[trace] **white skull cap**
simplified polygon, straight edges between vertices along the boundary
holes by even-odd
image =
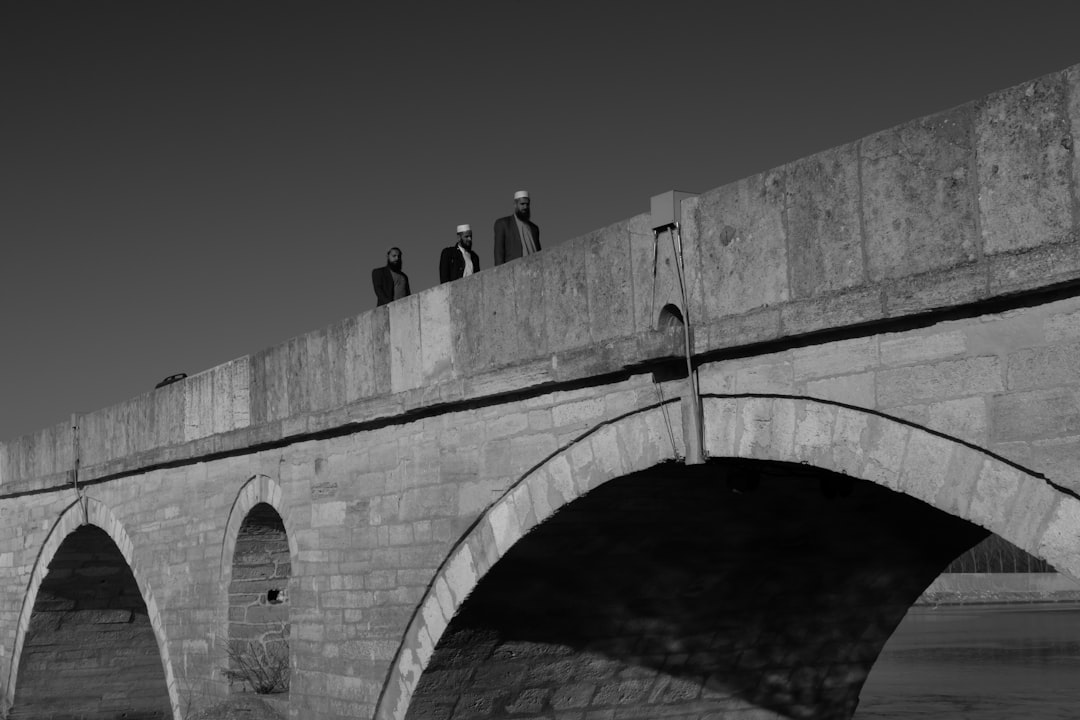
[[[525,198],[529,198],[529,192],[524,190],[520,190],[514,193],[514,200]]]
[[[471,231],[471,228],[469,224],[462,224],[457,226],[456,231],[458,234],[463,233]]]

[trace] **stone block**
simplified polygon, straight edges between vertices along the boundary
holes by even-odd
[[[995,460],[989,460],[984,462],[975,484],[968,512],[968,518],[977,524],[1000,533],[1005,527],[1012,506],[1024,482],[1029,476],[1012,466]]]
[[[1075,389],[1068,387],[1056,387],[994,396],[990,406],[991,428],[991,441],[1002,442],[1048,437],[1058,437],[1080,433],[1080,397]]]
[[[627,228],[624,223],[617,223],[584,239],[589,313],[588,320],[590,336],[594,342],[631,334],[633,330],[633,307],[630,248]]]
[[[988,419],[986,398],[980,397],[963,398],[928,404],[926,423],[928,427],[958,439],[981,445],[986,444]]]
[[[487,331],[484,301],[484,280],[487,272],[453,280],[453,289],[449,295],[450,309],[450,321],[452,332],[453,356],[457,370],[460,375],[470,375],[481,371],[490,365],[490,351],[484,341]]]
[[[526,262],[512,263],[514,283],[514,298],[517,320],[517,339],[520,356],[529,358],[546,356],[549,352],[547,328],[547,300],[545,293],[544,263],[537,259]]]
[[[859,170],[857,145],[853,143],[827,150],[797,161],[784,168],[785,211],[787,238],[787,254],[790,267],[791,298],[808,298],[861,284],[864,278],[863,256],[860,234]]]
[[[435,384],[452,379],[455,374],[453,351],[453,330],[450,313],[450,296],[454,288],[453,283],[444,283],[418,294],[421,350],[421,374],[425,385]]]
[[[1045,340],[1052,343],[1064,340],[1075,340],[1080,339],[1080,310],[1069,311],[1051,314],[1044,322]]]
[[[1080,525],[1080,501],[1070,497],[1059,496],[1056,506],[1048,513],[1049,517],[1038,543],[1037,556],[1052,564],[1060,572],[1065,573],[1074,579],[1080,579],[1080,556],[1076,552],[1076,541],[1077,529]]]
[[[781,314],[779,308],[766,308],[735,316],[729,316],[711,321],[705,325],[695,325],[693,349],[698,352],[743,346],[778,339],[781,334],[780,320]]]
[[[912,496],[932,504],[947,481],[947,473],[952,451],[956,444],[952,441],[922,430],[914,430],[910,432],[899,479],[899,489]]]
[[[1074,229],[1063,241],[1057,244],[1037,247],[1016,253],[997,255],[990,258],[988,274],[988,293],[994,295],[1041,289],[1058,282],[1069,282],[1074,280],[1080,272],[1080,231]]]
[[[865,408],[875,408],[875,374],[870,372],[811,381],[805,384],[805,394],[815,399],[832,401]]]
[[[881,291],[877,288],[865,289],[856,288],[835,294],[807,300],[788,302],[780,309],[781,331],[783,335],[794,336],[816,331],[843,327],[881,318],[884,314]]]
[[[771,434],[773,398],[745,398],[738,400],[738,424],[739,428],[737,457],[769,459],[772,442]]]
[[[480,339],[483,366],[505,366],[519,358],[516,289],[514,285],[514,267],[510,263],[484,272],[479,276],[483,279],[483,304],[480,310],[484,333]]]
[[[861,143],[861,165],[863,185],[863,212],[869,280],[876,282],[974,262],[979,254],[979,242],[976,231],[975,180],[971,172],[974,149],[973,134],[973,106],[965,105],[946,112],[912,121],[865,138]]]
[[[793,457],[818,467],[829,468],[833,465],[832,450],[832,437],[838,406],[807,402],[804,407],[796,414],[793,446]]]
[[[700,276],[702,314],[697,321],[710,321],[789,300],[787,247],[782,218],[783,204],[783,177],[776,172],[756,175],[724,186],[699,196],[684,232],[684,243],[695,245],[696,271]]]
[[[1076,362],[1080,355],[1080,342],[1070,342],[1041,347],[1020,350],[1008,356],[1008,385],[1010,389],[1021,390],[1058,385],[1073,385],[1080,382],[1080,362]]]
[[[785,354],[774,358],[770,361],[739,368],[735,370],[735,388],[738,393],[759,393],[788,394],[794,392],[795,387],[793,379],[793,366],[789,356]]]
[[[581,242],[570,242],[542,252],[546,317],[546,330],[550,351],[553,352],[589,345],[589,304],[585,244]]]
[[[867,426],[863,434],[863,466],[860,477],[892,489],[897,489],[911,429],[906,425],[875,415],[870,415],[867,419]]]
[[[999,392],[1004,389],[1003,374],[1000,360],[996,357],[976,357],[898,368],[884,369],[877,372],[877,400],[880,407],[886,407],[988,393]]]
[[[390,328],[390,348],[391,392],[396,393],[421,386],[423,382],[422,366],[421,362],[422,354],[420,319],[420,299],[417,294],[393,302],[384,307],[388,309]]]
[[[1011,542],[1027,552],[1038,553],[1039,533],[1049,520],[1060,493],[1040,478],[1028,475],[1023,480],[1021,489],[1009,511],[1004,528],[1000,534]]]
[[[882,365],[892,366],[925,363],[949,358],[964,354],[966,349],[965,334],[961,329],[943,332],[921,331],[918,330],[906,333],[882,335],[879,343],[880,361]]]
[[[864,434],[868,426],[870,416],[866,413],[846,408],[838,408],[832,441],[834,447],[833,452],[834,462],[833,469],[853,477],[859,477],[863,465],[864,453]],[[782,403],[777,402],[778,411]]]
[[[987,286],[988,271],[984,263],[962,265],[922,274],[902,277],[887,282],[883,287],[884,303],[884,312],[887,317],[900,317],[936,309],[952,307],[985,299],[990,295]]]
[[[1069,101],[1068,112],[1070,122],[1073,175],[1072,180],[1073,199],[1074,203],[1080,204],[1080,146],[1080,94],[1080,65],[1074,65],[1064,71],[1067,85],[1066,93]]]
[[[794,376],[795,381],[839,375],[846,375],[864,371],[878,364],[878,342],[875,336],[817,344],[792,351]]]
[[[998,254],[1060,241],[1072,227],[1071,165],[1072,136],[1066,101],[1065,75],[1057,73],[990,95],[978,104],[976,125],[980,220],[985,254]]]
[[[1080,436],[1071,435],[1064,437],[1042,440],[1025,445],[1029,450],[1029,456],[1025,459],[1028,466],[1042,473],[1054,482],[1075,492],[1080,493],[1080,475],[1077,471],[1080,466]]]

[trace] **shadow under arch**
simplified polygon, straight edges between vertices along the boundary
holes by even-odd
[[[48,575],[50,565],[66,539],[81,528],[92,526],[102,530],[118,549],[134,579],[146,609],[160,658],[173,717],[182,718],[178,688],[170,657],[165,626],[151,587],[142,574],[135,557],[134,546],[126,530],[107,505],[91,497],[84,497],[68,506],[53,525],[36,558],[21,607],[11,659],[7,695],[3,700],[5,712],[14,704],[19,668],[24,645],[39,592]]]
[[[1054,488],[1044,478],[960,441],[875,412],[807,398],[750,395],[704,397],[706,453],[709,457],[802,465],[871,483],[909,496],[954,517],[992,531],[1073,576],[1079,576],[1075,528],[1080,528],[1080,502]],[[420,679],[447,627],[474,588],[517,541],[563,506],[611,480],[681,457],[681,448],[672,447],[671,437],[681,438],[681,432],[669,433],[664,407],[657,407],[608,423],[563,449],[520,478],[504,496],[490,506],[440,567],[405,634],[376,709],[376,719],[404,718]]]

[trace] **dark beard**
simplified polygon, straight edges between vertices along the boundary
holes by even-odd
[[[530,217],[531,212],[528,210],[523,211],[517,210],[519,211],[515,211],[515,215],[522,221],[528,221]]]
[[[388,261],[388,267],[395,271],[400,272],[402,267],[402,261],[399,260],[395,262]]]

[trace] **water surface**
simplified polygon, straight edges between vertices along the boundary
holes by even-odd
[[[1080,717],[1080,603],[1031,605],[920,607],[912,608],[882,652],[863,689],[855,720],[872,720],[922,718],[948,718],[990,720],[1073,720]]]

